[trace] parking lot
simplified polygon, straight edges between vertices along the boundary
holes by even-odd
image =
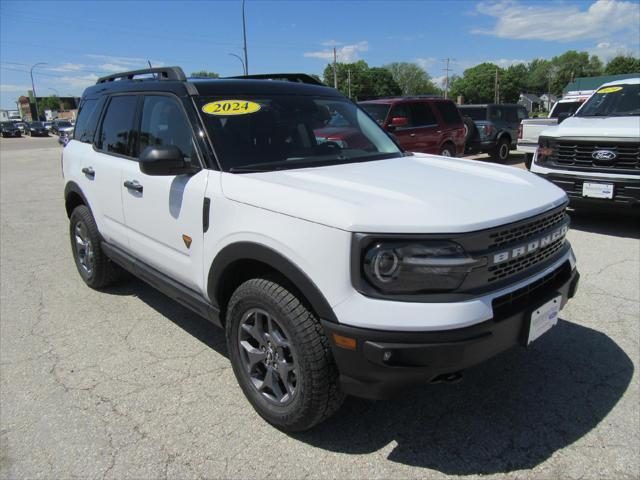
[[[134,278],[104,292],[92,291],[82,283],[70,254],[60,163],[61,147],[51,138],[0,139],[1,243],[0,402],[0,478],[363,478],[437,478],[451,476],[484,476],[518,478],[638,478],[640,470],[640,394],[638,389],[640,230],[634,218],[584,212],[574,215],[570,235],[582,277],[577,297],[562,311],[560,324],[528,348],[513,349],[465,373],[464,382],[450,385],[429,385],[382,403],[349,398],[338,414],[312,431],[289,436],[269,426],[253,411],[237,385],[228,361],[223,332]]]

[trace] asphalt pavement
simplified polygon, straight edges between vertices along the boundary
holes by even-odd
[[[228,361],[223,332],[133,277],[102,293],[84,286],[71,259],[60,162],[61,149],[54,138],[0,139],[1,284],[0,301],[0,479],[285,478],[446,478],[450,477],[541,478],[638,478],[640,474],[639,317],[640,228],[633,218],[583,212],[573,215],[573,228],[569,234],[582,276],[578,294],[561,313],[561,322],[527,349],[516,348],[466,372],[461,384],[424,386],[390,401],[372,402],[350,397],[337,415],[310,432],[288,436],[265,423],[251,408],[238,387]]]

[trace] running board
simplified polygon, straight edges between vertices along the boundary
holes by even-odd
[[[219,309],[193,290],[177,282],[169,277],[137,259],[118,247],[112,245],[102,240],[101,247],[103,251],[112,261],[158,290],[194,312],[218,326],[222,328]]]

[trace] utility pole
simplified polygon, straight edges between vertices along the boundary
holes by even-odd
[[[245,0],[242,0],[242,22],[243,26],[244,56],[244,72],[245,76],[248,75],[248,62],[247,45],[246,34],[245,11]]]
[[[351,98],[351,71],[349,67],[348,72],[348,98]]]
[[[33,76],[33,72],[34,68],[40,65],[45,65],[47,64],[43,62],[39,62],[31,66],[30,70],[30,74],[32,86],[32,91],[33,93],[36,112],[36,118],[35,122],[39,120],[39,113],[37,99],[37,95],[35,89]]]
[[[495,74],[494,95],[494,103],[499,104],[500,102],[500,94],[499,87],[500,89],[499,78],[498,69],[496,69]]]
[[[449,67],[450,58],[445,58],[447,59],[442,60],[446,62],[446,68],[442,69],[446,72],[445,82],[445,86],[444,97],[446,100],[448,98],[449,84],[449,73],[451,70]]]
[[[338,88],[337,75],[337,55],[336,48],[334,45],[333,50],[333,63],[334,83],[334,88],[336,89]]]

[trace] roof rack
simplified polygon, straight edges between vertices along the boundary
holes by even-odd
[[[225,78],[234,79],[249,79],[272,80],[282,80],[291,82],[311,84],[324,86],[324,84],[310,75],[302,73],[276,73],[274,74],[259,74],[239,76],[227,77]]]
[[[148,74],[154,74],[156,79],[161,80],[169,80],[186,81],[186,77],[183,71],[180,67],[158,67],[156,68],[151,68],[119,73],[102,77],[97,80],[96,84],[106,83],[118,80],[132,80],[137,76]]]

